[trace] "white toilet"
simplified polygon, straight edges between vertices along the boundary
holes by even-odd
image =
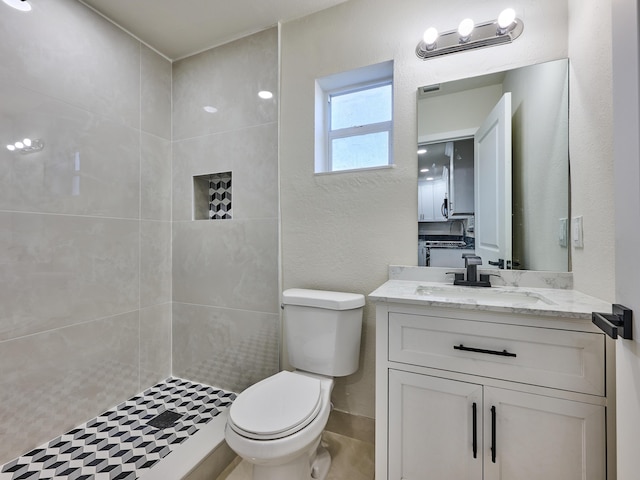
[[[295,372],[283,371],[253,385],[238,395],[230,408],[225,433],[226,442],[238,455],[253,464],[253,480],[324,480],[331,462],[329,454],[319,443],[330,412],[333,377],[350,375],[358,370],[364,296],[359,294],[302,289],[289,289],[283,292],[284,325],[290,365],[296,368]]]

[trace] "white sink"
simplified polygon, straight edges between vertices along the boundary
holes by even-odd
[[[418,295],[444,299],[464,300],[482,303],[491,303],[529,305],[541,304],[554,305],[555,303],[538,293],[525,290],[508,290],[498,287],[470,287],[448,286],[445,285],[441,286],[418,286],[415,293]]]

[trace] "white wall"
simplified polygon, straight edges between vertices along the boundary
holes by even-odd
[[[417,113],[418,142],[433,141],[434,137],[441,141],[450,138],[451,132],[465,132],[466,136],[470,131],[475,132],[502,96],[502,84],[491,85],[433,97],[426,97],[418,100]]]
[[[572,217],[584,216],[584,248],[572,248],[572,268],[574,272],[574,288],[609,301],[614,300],[615,273],[613,173],[611,45],[612,40],[611,13],[611,1],[593,0],[569,0],[570,112],[571,200]]]
[[[513,259],[520,262],[522,269],[544,271],[567,271],[569,267],[569,247],[561,247],[558,242],[560,217],[566,219],[569,214],[569,193],[567,187],[569,183],[568,152],[568,103],[567,62],[546,63],[509,72],[505,77],[503,84],[504,91],[512,92],[513,128]]]
[[[519,0],[511,3],[526,24],[523,34],[514,44],[422,61],[415,56],[414,50],[425,28],[432,24],[442,30],[454,28],[464,14],[481,21],[495,18],[504,5],[502,1],[473,2],[462,0],[426,4],[420,1],[351,0],[344,4],[283,25],[281,44],[281,93],[280,156],[283,287],[310,287],[369,293],[387,279],[387,265],[392,264],[416,265],[417,227],[416,88],[420,86],[488,73],[567,56],[567,4],[556,0]],[[313,174],[314,144],[314,82],[317,77],[394,59],[394,112],[395,118],[394,147],[395,169],[317,176]],[[339,410],[374,417],[374,308],[368,303],[365,314],[360,372],[337,382],[333,400]]]

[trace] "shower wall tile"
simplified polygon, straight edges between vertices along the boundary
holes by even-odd
[[[172,309],[171,302],[140,309],[140,383],[139,387],[140,391],[149,386],[155,384],[171,375],[171,361],[172,357],[171,340],[171,329]]]
[[[141,133],[141,148],[140,167],[141,171],[140,188],[141,219],[171,221],[171,141],[149,134]]]
[[[0,340],[13,338],[138,309],[139,300],[139,228],[138,221],[53,215],[0,212],[0,284],[4,286],[0,290]]]
[[[172,66],[171,62],[144,45],[141,45],[141,130],[156,135],[167,140],[171,140],[171,100]]]
[[[76,0],[37,1],[28,16],[7,7],[0,8],[0,146],[28,137],[44,141],[44,150],[26,155],[0,148],[0,359],[0,464],[52,438],[98,414],[171,374],[171,63],[166,60]]]
[[[277,90],[278,68],[277,27],[267,30],[173,63],[173,140],[179,140],[224,131],[233,130],[259,124],[275,122],[277,118],[277,102],[275,98],[267,100],[260,99],[257,94],[262,90],[268,90],[275,94]],[[212,114],[202,110],[206,106],[216,107],[217,112]]]
[[[176,376],[199,381],[234,391],[239,392],[256,382],[277,372],[279,363],[279,314],[274,314],[179,303],[173,302],[173,309],[173,371]]]
[[[173,147],[173,217],[174,221],[191,220],[193,216],[193,176],[213,173],[233,171],[233,219],[264,218],[276,218],[278,214],[278,152],[277,147],[278,131],[277,122],[174,142]]]
[[[26,138],[42,139],[45,147],[42,151],[26,155],[0,148],[0,209],[9,210],[132,218],[139,217],[140,137],[139,132],[100,115],[73,106],[45,95],[35,93],[18,86],[0,82],[0,141],[4,145]]]
[[[0,464],[53,438],[61,433],[115,405],[138,391],[138,311],[6,341],[0,343],[0,439]]]
[[[173,229],[173,301],[178,302],[258,311],[275,314],[279,312],[278,277],[278,219],[266,219],[264,220],[250,220],[174,222]]]
[[[145,307],[171,302],[171,222],[140,221],[140,306]]]
[[[68,0],[48,0],[39,2],[28,15],[4,7],[0,18],[0,57],[2,61],[0,80],[9,81],[31,90],[53,96],[63,101],[106,116],[127,126],[138,128],[140,123],[140,43],[122,30],[85,7]]]

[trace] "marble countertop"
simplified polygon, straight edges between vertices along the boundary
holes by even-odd
[[[388,302],[427,306],[452,307],[477,310],[574,318],[590,320],[592,311],[611,313],[611,304],[571,289],[522,287],[510,286],[475,287],[454,286],[450,283],[427,281],[391,279],[369,294],[368,298],[375,302]]]

